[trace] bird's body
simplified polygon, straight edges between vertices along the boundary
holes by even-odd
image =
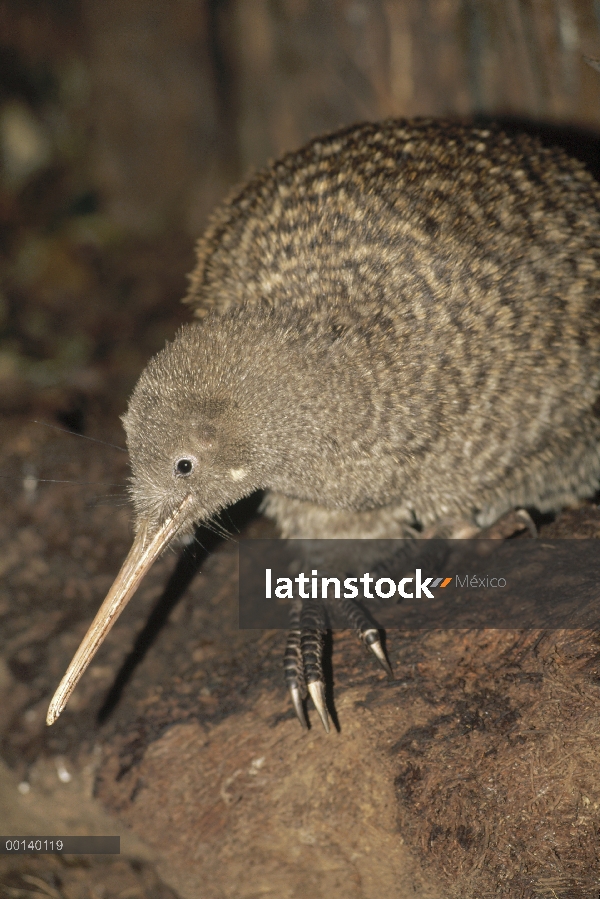
[[[199,246],[199,260],[187,299],[199,317],[229,310],[258,331],[246,345],[262,361],[272,351],[281,357],[268,372],[273,385],[262,411],[265,423],[284,409],[307,419],[289,441],[294,450],[315,449],[314,462],[297,466],[301,477],[267,502],[288,536],[399,536],[405,523],[428,526],[441,517],[465,518],[484,526],[515,505],[554,509],[595,491],[600,470],[600,189],[583,166],[525,136],[510,138],[498,131],[427,121],[393,122],[360,126],[312,143],[260,173],[218,210]],[[291,372],[278,338],[287,329],[298,336],[298,359]],[[320,349],[309,350],[312,329],[322,334]],[[282,497],[318,504],[318,510],[284,501]],[[361,520],[344,513],[379,509]],[[344,510],[343,514],[323,515],[321,509]],[[278,311],[271,317],[261,314],[266,307]],[[213,317],[207,329],[220,329]]]
[[[600,188],[582,165],[523,136],[510,138],[498,131],[423,120],[361,125],[316,141],[260,172],[216,212],[202,241],[187,300],[202,321],[188,325],[148,366],[137,385],[124,420],[133,467],[132,492],[138,520],[138,554],[163,532],[170,538],[257,488],[267,490],[266,510],[276,518],[284,536],[396,537],[452,519],[484,527],[515,506],[553,510],[595,492],[600,474]]]

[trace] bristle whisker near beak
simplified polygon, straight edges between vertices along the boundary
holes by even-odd
[[[236,523],[226,507],[221,513],[222,517],[227,517],[232,528],[239,536],[240,530]],[[233,538],[233,534],[229,535]],[[224,524],[225,530],[226,528]]]
[[[234,540],[234,536],[214,517],[202,522],[203,526],[216,535],[227,541],[231,541]]]
[[[47,725],[52,725],[60,715],[77,684],[113,625],[138,587],[141,581],[156,559],[177,534],[186,522],[193,500],[189,494],[174,512],[161,525],[150,539],[147,524],[140,529],[120,571],[73,658],[50,703],[46,719]]]

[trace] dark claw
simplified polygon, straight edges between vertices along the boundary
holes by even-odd
[[[393,672],[385,653],[380,639],[379,632],[373,628],[360,633],[360,637],[364,644],[374,655],[390,679],[393,679]]]

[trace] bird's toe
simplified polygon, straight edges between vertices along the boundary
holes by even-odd
[[[326,705],[325,696],[325,686],[323,680],[313,680],[308,683],[308,690],[314,705],[318,713],[326,733],[330,732],[329,718]]]
[[[370,650],[390,679],[393,679],[393,672],[384,650],[379,631],[374,628],[370,628],[359,632],[359,636],[366,647]]]

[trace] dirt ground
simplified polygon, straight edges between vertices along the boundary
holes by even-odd
[[[2,751],[13,773],[7,795],[34,812],[44,798],[57,809],[94,794],[136,832],[139,824],[127,818],[130,800],[152,831],[141,835],[166,880],[184,896],[257,895],[384,895],[400,895],[401,883],[421,884],[423,879],[397,835],[392,771],[388,765],[372,765],[369,732],[359,725],[367,710],[351,716],[348,731],[328,739],[317,728],[305,739],[290,710],[281,679],[282,634],[237,631],[237,568],[235,543],[223,544],[206,560],[183,598],[180,590],[202,559],[170,555],[160,561],[86,677],[55,728],[44,727],[46,702],[129,541],[129,509],[98,501],[94,490],[40,483],[34,492],[13,481],[9,520],[3,520],[4,612],[2,634]],[[4,448],[4,470],[14,469],[22,452],[30,463],[50,459],[57,479],[123,482],[126,460],[119,452],[22,420],[11,420]],[[122,681],[121,702],[98,723],[98,715],[123,667],[140,633],[149,650]],[[378,685],[380,677],[357,645],[350,644],[349,688],[357,678]],[[22,871],[29,876],[60,877],[67,896],[74,876],[42,858]],[[0,881],[11,888],[16,875],[14,858],[9,860]],[[364,692],[349,690],[338,707],[364,700]],[[57,773],[61,764],[70,772],[73,781],[61,785]],[[116,880],[113,861],[110,871],[89,876]],[[270,526],[257,520],[249,526],[262,534]],[[16,783],[29,783],[27,796],[18,795]],[[155,633],[166,611],[172,609],[163,629]],[[133,877],[129,866],[121,877]]]
[[[336,634],[332,652],[333,696],[338,728],[327,737],[311,712],[314,727],[305,735],[294,718],[282,681],[283,633],[237,630],[237,567],[235,534],[272,535],[271,525],[243,507],[230,525],[235,540],[220,543],[209,533],[199,535],[203,546],[166,555],[157,564],[107,640],[55,727],[43,724],[48,701],[131,542],[130,515],[124,492],[128,459],[117,449],[42,425],[32,399],[31,415],[4,415],[0,462],[5,500],[0,528],[2,580],[0,599],[0,744],[4,765],[0,802],[13,826],[38,823],[47,832],[118,832],[125,836],[121,858],[0,858],[0,885],[6,896],[123,897],[127,896],[238,897],[480,897],[487,896],[596,898],[599,892],[597,833],[600,825],[600,695],[600,645],[595,634],[576,632],[391,632],[387,641],[396,679],[388,683],[351,634]],[[564,513],[542,529],[542,536],[599,536],[600,512],[591,504]],[[84,434],[119,445],[118,422],[90,400]],[[60,421],[45,409],[45,422]]]

